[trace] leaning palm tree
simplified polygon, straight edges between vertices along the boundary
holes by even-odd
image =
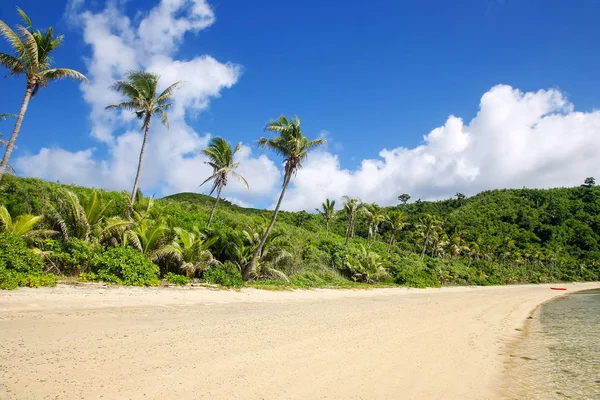
[[[390,212],[388,216],[386,217],[386,221],[389,225],[391,229],[390,235],[390,239],[388,244],[387,253],[389,253],[395,237],[397,233],[403,229],[407,225],[406,221],[406,217],[403,212],[393,211],[395,212]]]
[[[428,246],[433,244],[442,228],[443,223],[437,216],[429,214],[425,214],[420,220],[416,227],[423,239],[423,249],[421,253],[421,258],[424,258],[426,251]]]
[[[127,73],[124,80],[118,80],[110,88],[128,98],[128,100],[107,106],[106,109],[120,109],[130,111],[136,115],[138,119],[143,120],[142,127],[144,134],[134,183],[131,196],[131,204],[135,203],[141,169],[151,121],[153,115],[158,114],[162,124],[168,127],[168,117],[166,112],[172,105],[171,101],[175,90],[182,84],[182,81],[178,81],[167,88],[157,97],[157,91],[159,76],[152,73],[140,70],[135,70]]]
[[[216,208],[220,198],[223,187],[227,185],[228,174],[230,174],[242,182],[249,190],[249,185],[245,178],[236,172],[239,163],[234,163],[234,159],[235,153],[241,149],[241,141],[233,150],[228,142],[224,139],[219,137],[214,137],[209,143],[208,147],[201,152],[208,157],[209,161],[205,162],[213,168],[213,174],[204,181],[200,186],[213,179],[213,186],[209,195],[212,195],[217,189],[217,196],[211,212],[207,226],[210,227]]]
[[[6,145],[4,156],[0,165],[0,181],[8,166],[29,102],[37,93],[40,88],[44,88],[48,83],[61,78],[71,78],[81,81],[87,81],[86,77],[79,72],[71,69],[52,67],[52,57],[51,53],[61,45],[64,36],[54,37],[53,26],[42,31],[33,29],[30,18],[20,9],[16,8],[25,26],[17,26],[15,33],[7,24],[0,20],[0,35],[6,39],[12,48],[12,54],[0,52],[0,64],[10,71],[8,76],[24,75],[26,79],[26,90],[18,116],[11,136]]]
[[[249,280],[254,276],[257,262],[261,255],[265,243],[272,229],[287,188],[293,175],[296,175],[298,169],[302,167],[302,163],[307,157],[309,151],[318,147],[327,142],[323,139],[308,140],[303,134],[301,130],[299,116],[289,120],[283,115],[277,119],[268,122],[264,131],[276,132],[277,136],[273,138],[269,139],[265,137],[260,138],[257,143],[262,148],[267,147],[284,158],[285,162],[282,190],[269,225],[261,241],[253,253],[253,257],[243,270],[243,280]]]
[[[326,225],[326,238],[328,235],[330,222],[334,220],[336,216],[335,209],[335,200],[326,199],[326,201],[322,203],[322,209],[314,209],[325,218]]]

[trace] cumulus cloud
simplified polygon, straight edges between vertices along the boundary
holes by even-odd
[[[424,144],[411,149],[402,147],[380,151],[380,158],[364,160],[355,170],[341,169],[338,157],[327,150],[310,155],[304,167],[293,180],[292,186],[284,201],[284,208],[292,210],[311,209],[318,206],[325,198],[339,199],[344,195],[359,197],[365,201],[388,205],[397,204],[397,196],[406,192],[414,198],[431,199],[447,198],[458,192],[473,194],[486,189],[523,186],[543,188],[578,184],[587,176],[598,174],[599,168],[596,155],[600,148],[600,111],[585,113],[576,111],[559,90],[545,90],[524,93],[507,85],[498,85],[482,96],[478,114],[467,124],[457,116],[450,116],[444,125],[424,136]]]
[[[186,113],[196,113],[207,108],[211,99],[221,96],[221,91],[234,85],[241,77],[241,66],[230,62],[223,63],[208,55],[200,55],[190,59],[178,59],[173,56],[182,44],[186,33],[196,33],[214,24],[215,17],[210,5],[204,0],[162,0],[146,13],[141,12],[134,21],[127,16],[117,2],[109,0],[103,10],[96,12],[86,10],[84,0],[71,0],[66,9],[68,19],[80,29],[91,53],[85,57],[90,83],[82,86],[83,97],[91,107],[92,137],[106,148],[108,156],[104,160],[98,159],[96,148],[73,152],[58,148],[42,148],[38,154],[24,156],[16,160],[15,165],[20,173],[70,183],[115,189],[128,189],[133,181],[142,139],[138,122],[130,112],[106,112],[105,106],[120,101],[119,94],[107,89],[116,79],[121,79],[126,72],[135,69],[145,69],[160,75],[160,91],[176,81],[185,80],[182,88],[174,93],[174,106],[169,112],[170,128],[159,125],[158,120],[152,125],[140,181],[142,190],[152,190],[164,195],[181,191],[198,191],[198,186],[211,171],[200,152],[210,138],[209,134],[200,135],[185,121]],[[248,147],[244,147],[239,157],[244,166],[242,170],[253,187],[252,193],[233,181],[224,194],[234,195],[240,203],[263,196],[270,196],[279,178],[279,171],[265,155],[255,156]]]

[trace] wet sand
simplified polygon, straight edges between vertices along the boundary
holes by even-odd
[[[508,345],[518,339],[527,316],[541,303],[564,293],[550,290],[550,285],[534,285],[474,288],[464,287],[434,289],[310,290],[278,292],[249,289],[234,291],[203,288],[130,288],[90,285],[74,286],[60,285],[55,288],[25,289],[0,293],[0,399],[387,399],[503,399],[501,382],[508,357]],[[562,285],[571,291],[598,288],[600,283]]]

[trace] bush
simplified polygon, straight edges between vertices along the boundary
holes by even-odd
[[[160,282],[158,278],[159,272],[159,268],[142,254],[133,248],[125,247],[115,247],[95,256],[92,261],[92,268],[97,280],[101,280],[109,283],[122,284],[136,286],[157,286]]]
[[[4,232],[0,234],[0,263],[2,263],[6,269],[15,271],[21,273],[43,274],[44,268],[42,258],[30,251],[25,242],[22,238],[6,232]]]
[[[88,243],[83,240],[75,238],[71,238],[61,243],[52,252],[49,257],[64,275],[70,275],[89,271],[94,255],[101,251],[101,247],[98,245],[93,245]]]
[[[186,276],[170,272],[165,275],[165,279],[168,283],[177,285],[182,286],[186,285],[190,283],[190,279]]]
[[[433,287],[440,287],[440,282],[438,278],[438,271],[432,268],[429,268],[425,262],[416,254],[407,254],[394,259],[394,263],[398,263],[393,267],[394,273],[394,282],[401,285],[420,288]],[[437,265],[436,261],[431,261],[430,265]]]
[[[231,262],[227,260],[224,264],[213,266],[204,271],[203,275],[206,282],[215,284],[219,284],[223,286],[232,287],[241,287],[243,284],[241,273],[237,266]]]
[[[5,232],[0,234],[0,289],[11,290],[21,286],[35,287],[46,286],[55,286],[57,277],[51,274],[44,275],[43,261],[40,257],[29,250],[24,240],[20,237]]]

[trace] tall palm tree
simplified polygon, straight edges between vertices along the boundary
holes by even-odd
[[[348,225],[346,231],[346,236],[345,245],[348,246],[349,238],[354,236],[354,227],[357,215],[363,207],[360,199],[355,198],[351,198],[348,196],[343,196],[344,204],[343,210],[347,217],[348,221]]]
[[[395,212],[390,212],[386,218],[386,221],[389,225],[391,229],[390,236],[390,240],[388,244],[387,253],[389,253],[395,237],[397,233],[403,229],[407,225],[406,220],[406,215],[402,212],[393,211]]]
[[[367,221],[368,227],[368,238],[372,237],[375,242],[377,234],[379,230],[379,225],[385,221],[385,216],[381,214],[380,208],[377,204],[374,203],[365,205],[364,209]]]
[[[278,135],[273,138],[269,139],[265,137],[260,138],[257,143],[261,148],[267,147],[284,158],[285,162],[282,190],[269,225],[261,241],[255,250],[252,258],[245,268],[242,275],[244,280],[250,279],[254,274],[256,268],[256,264],[261,254],[264,245],[272,229],[287,188],[292,177],[296,174],[298,169],[302,167],[302,163],[307,157],[309,151],[318,147],[327,142],[323,139],[318,139],[308,140],[303,134],[301,130],[299,116],[289,120],[283,115],[277,119],[268,122],[264,130],[274,132]]]
[[[418,230],[423,238],[423,249],[421,255],[423,259],[426,252],[427,246],[432,244],[441,230],[442,228],[442,222],[437,216],[429,214],[425,214],[421,219],[417,227]]]
[[[0,20],[0,36],[4,37],[12,48],[12,54],[0,52],[0,64],[10,71],[8,76],[24,75],[26,79],[26,90],[18,116],[11,136],[6,145],[6,149],[0,167],[0,181],[8,166],[29,102],[37,93],[40,88],[44,88],[48,83],[61,78],[70,78],[81,81],[87,81],[86,77],[78,71],[65,68],[52,68],[52,52],[62,44],[63,36],[54,37],[53,26],[42,31],[34,29],[28,16],[20,8],[16,8],[25,26],[18,25],[15,32],[7,24]]]
[[[135,70],[127,73],[124,80],[117,80],[110,88],[128,98],[128,100],[107,106],[106,109],[120,109],[133,112],[142,122],[142,129],[144,135],[138,163],[136,175],[131,196],[131,205],[135,202],[141,168],[151,122],[153,115],[159,114],[161,123],[168,128],[168,117],[166,112],[172,105],[171,101],[175,90],[182,85],[182,80],[171,85],[157,96],[157,91],[159,76],[152,73],[140,70]]]
[[[336,215],[335,212],[335,200],[326,199],[326,201],[322,203],[322,209],[314,209],[325,218],[326,225],[326,238],[328,235],[330,222],[334,220]]]
[[[220,198],[223,187],[227,185],[228,174],[230,174],[242,182],[249,190],[249,185],[245,178],[236,172],[236,170],[240,163],[234,163],[234,156],[241,148],[241,141],[233,150],[228,142],[224,139],[220,137],[214,137],[209,143],[208,147],[201,152],[208,157],[209,161],[205,162],[213,168],[213,174],[204,181],[200,186],[213,179],[213,186],[210,192],[210,196],[217,189],[217,196],[211,212],[207,226],[210,227],[214,214],[216,208]]]

